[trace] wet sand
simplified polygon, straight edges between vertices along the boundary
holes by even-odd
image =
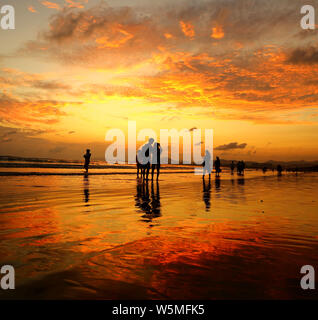
[[[318,174],[314,173],[284,175],[280,177],[269,173],[263,177],[261,172],[246,172],[245,178],[223,172],[220,179],[212,178],[211,183],[191,173],[163,174],[158,182],[143,184],[130,174],[76,176],[72,175],[2,176],[0,183],[0,265],[12,264],[16,271],[16,291],[0,292],[0,299],[18,298],[31,299],[260,299],[317,298],[317,292],[304,292],[299,287],[301,265],[310,264],[318,268]]]

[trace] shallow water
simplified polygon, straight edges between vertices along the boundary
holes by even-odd
[[[79,176],[2,176],[0,183],[0,265],[11,264],[16,268],[16,291],[0,292],[0,298],[60,298],[113,299],[118,298],[185,299],[261,299],[317,298],[317,291],[305,292],[300,289],[300,268],[307,263],[318,268],[318,175],[314,173],[285,175],[278,177],[272,174],[264,176],[259,172],[247,172],[244,178],[232,177],[225,171],[220,179],[202,182],[202,178],[191,174],[162,174],[159,183],[143,185],[133,175]]]

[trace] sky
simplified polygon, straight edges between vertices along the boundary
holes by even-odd
[[[7,4],[13,5],[16,12],[16,30],[0,30],[0,155],[8,155],[65,159],[81,159],[86,148],[90,148],[95,159],[103,159],[106,147],[105,133],[112,128],[119,128],[126,132],[128,120],[137,122],[137,129],[152,128],[157,132],[161,129],[214,129],[214,154],[226,159],[239,159],[260,161],[275,160],[318,160],[318,30],[302,30],[300,8],[307,3],[315,6],[315,1],[289,0],[198,0],[194,1],[166,0],[156,2],[149,0],[112,0],[108,1],[82,0],[0,0],[0,6]]]

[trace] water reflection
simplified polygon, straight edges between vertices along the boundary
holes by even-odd
[[[84,177],[83,181],[83,185],[84,199],[85,203],[88,203],[89,201],[89,178],[88,174],[85,174]],[[88,207],[88,204],[87,205]]]
[[[303,292],[299,292],[299,267],[309,262],[318,266],[318,229],[317,210],[318,174],[269,176],[264,179],[259,175],[251,178],[247,173],[244,178],[222,174],[222,181],[204,181],[194,175],[168,175],[163,177],[158,184],[142,184],[129,177],[92,175],[76,177],[10,177],[0,180],[0,205],[0,266],[11,261],[17,265],[17,281],[26,287],[23,292],[14,289],[14,297],[50,299],[62,298],[71,299],[134,299],[194,299],[264,299],[304,297]],[[9,294],[0,290],[0,296]],[[42,185],[47,189],[33,187]]]
[[[203,200],[205,204],[207,213],[209,210],[210,212],[211,202],[210,204],[211,198],[211,183],[210,178],[208,183],[206,186],[206,183],[204,179],[202,179],[203,181]]]
[[[148,223],[154,221],[152,220],[161,216],[160,191],[159,182],[154,183],[152,180],[151,185],[151,195],[149,192],[149,186],[148,182],[142,181],[144,182],[138,181],[137,184],[137,193],[135,199],[135,206],[141,210],[144,214],[142,216],[142,220]]]
[[[238,186],[239,185],[244,185],[245,184],[245,180],[244,177],[241,177],[237,179]]]
[[[220,190],[221,185],[221,181],[220,177],[216,177],[215,180],[215,188],[218,193]]]

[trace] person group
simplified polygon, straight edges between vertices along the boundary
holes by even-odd
[[[162,148],[161,149],[160,143],[156,142],[153,138],[150,138],[148,142],[141,147],[138,151],[136,156],[137,170],[137,179],[140,175],[143,180],[148,181],[150,170],[151,168],[151,179],[154,179],[155,170],[157,173],[157,181],[159,179]],[[210,152],[207,149],[205,155],[202,165],[203,167],[203,173],[202,175],[204,180],[205,175],[209,173],[209,179],[210,179],[212,168],[212,161]],[[242,159],[235,164],[233,160],[230,165],[231,175],[234,175],[235,165],[237,170],[237,175],[242,176],[244,175],[245,167],[246,167],[245,163]],[[89,149],[87,149],[84,155],[84,165],[85,173],[87,176],[91,157],[91,153]],[[221,166],[221,162],[218,156],[214,162],[216,178],[220,178]],[[277,168],[278,175],[282,174],[283,169],[281,165],[278,165]],[[263,167],[263,173],[266,173],[267,169],[266,167]]]
[[[238,162],[237,165],[237,174],[240,175],[244,175],[245,167],[245,162],[242,160]]]
[[[139,178],[139,172],[143,180],[148,181],[150,169],[151,167],[151,173],[152,181],[154,178],[154,174],[157,170],[157,175],[156,179],[159,180],[160,170],[160,161],[162,150],[160,143],[156,142],[153,138],[150,138],[149,141],[138,150],[136,158],[137,168],[137,178]]]

